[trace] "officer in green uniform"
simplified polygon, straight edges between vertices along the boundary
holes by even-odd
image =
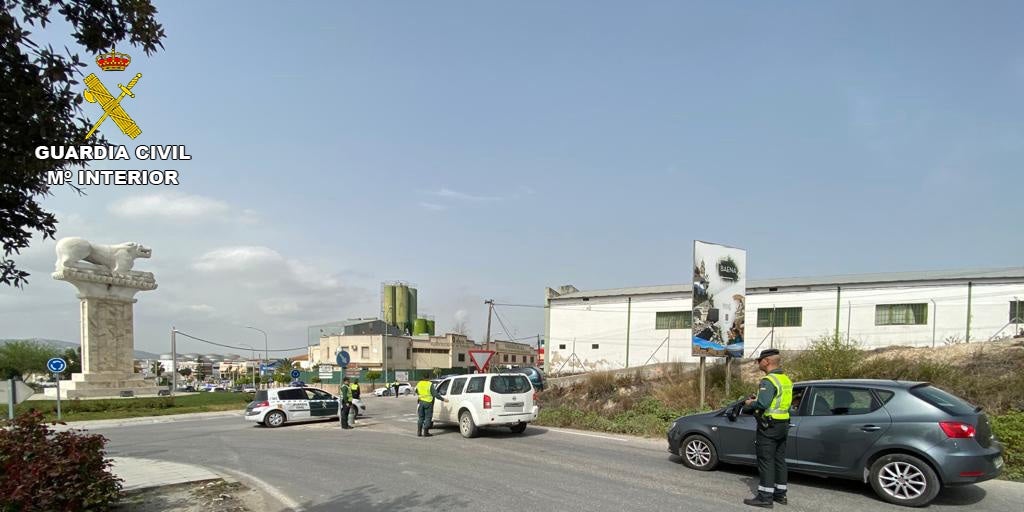
[[[793,383],[780,367],[780,352],[776,349],[765,349],[757,358],[759,368],[765,375],[760,382],[758,394],[744,402],[744,412],[751,413],[757,417],[757,427],[755,441],[758,468],[760,480],[757,494],[752,498],[743,500],[745,504],[764,508],[773,508],[773,502],[787,504],[787,481],[786,448],[790,416],[789,411],[792,401]]]

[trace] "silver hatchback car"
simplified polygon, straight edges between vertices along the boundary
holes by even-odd
[[[791,412],[791,424],[787,445],[787,461],[790,471],[869,482],[878,496],[888,502],[908,506],[924,506],[933,500],[943,486],[968,485],[997,477],[1003,468],[1003,446],[993,436],[988,418],[979,408],[928,383],[876,380],[827,380],[795,383]],[[709,471],[720,462],[755,465],[754,438],[755,418],[726,409],[678,418],[668,433],[669,451],[680,456],[684,464],[693,469]]]

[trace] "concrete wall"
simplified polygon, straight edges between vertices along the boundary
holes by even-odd
[[[631,307],[628,366],[667,362],[694,362],[698,359],[690,355],[690,329],[655,330],[655,313],[665,311],[691,311],[690,293],[634,296],[630,307],[625,296],[589,299],[553,299],[550,310],[550,331],[547,354],[552,363],[548,372],[588,369],[618,369],[626,366],[626,341],[627,309]],[[899,286],[862,286],[841,289],[839,315],[840,333],[870,348],[895,345],[929,346],[934,342],[940,346],[948,337],[966,338],[967,322],[967,285],[954,284]],[[833,334],[836,323],[836,290],[820,289],[751,294],[747,296],[745,349],[748,358],[759,344],[761,349],[770,347],[772,328],[757,328],[757,309],[762,308],[802,307],[803,319],[800,327],[776,327],[774,331],[774,347],[792,350],[804,349],[816,338]],[[1002,335],[1010,335],[1014,326],[1004,328],[1009,320],[1010,304],[1017,297],[1024,301],[1024,283],[974,284],[972,292],[972,314],[971,341],[983,341],[1002,331]],[[875,326],[876,304],[928,303],[928,316],[926,325]]]

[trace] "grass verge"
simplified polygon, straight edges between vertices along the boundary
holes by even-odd
[[[246,393],[198,393],[191,395],[168,397],[100,399],[96,400],[61,400],[62,421],[75,421],[128,418],[204,412],[242,410],[252,399],[253,395]],[[38,401],[32,400],[24,402],[16,407],[16,414],[20,415],[32,409],[42,412],[46,421],[56,421],[56,400]]]

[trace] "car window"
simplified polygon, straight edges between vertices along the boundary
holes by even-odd
[[[484,385],[487,377],[474,377],[469,380],[465,392],[468,393],[482,393],[484,390]]]
[[[317,395],[312,389],[306,389],[304,390],[303,390],[308,400],[321,400],[322,398]]]
[[[451,385],[451,380],[446,380],[444,381],[438,385],[437,390],[439,394],[443,396],[447,394],[450,383]]]
[[[306,395],[302,389],[288,389],[284,390],[280,390],[278,393],[278,398],[281,400],[307,400]]]
[[[882,405],[887,403],[894,397],[895,393],[892,391],[875,389],[874,391],[878,399]]]
[[[930,385],[918,387],[910,389],[911,393],[926,402],[954,415],[963,415],[975,413],[976,408],[972,405],[957,397],[943,390]]]
[[[803,397],[806,391],[806,387],[794,387],[793,391],[792,400],[791,404],[790,411],[791,416],[797,416],[801,415],[800,410],[800,406],[802,402]]]
[[[310,399],[325,400],[335,400],[336,398],[331,394],[321,390],[315,389],[308,389],[307,392],[312,392],[314,396]]]
[[[532,388],[527,378],[522,375],[496,375],[491,377],[490,390],[496,393],[503,394],[519,394],[529,392]]]
[[[865,414],[876,410],[880,405],[869,390],[864,389],[837,387],[815,387],[809,397],[809,407],[808,411],[810,416],[829,416]]]
[[[461,395],[468,379],[465,378],[454,379],[451,390],[451,395]]]
[[[266,390],[257,390],[254,396],[254,401],[260,401],[260,402],[269,400],[268,399],[268,391]]]

